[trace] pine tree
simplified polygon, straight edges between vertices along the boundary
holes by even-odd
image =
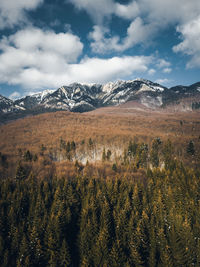
[[[104,147],[102,154],[102,161],[104,162],[106,159],[106,154],[105,149]]]
[[[152,147],[150,155],[150,157],[153,167],[158,167],[159,165],[159,148],[162,142],[161,142],[160,138],[157,138],[153,140]]]
[[[159,258],[158,266],[163,267],[161,266],[166,266],[173,267],[172,257],[170,247],[169,247],[167,238],[164,232],[164,228],[163,230],[162,228],[158,230],[158,232],[159,252],[160,257]]]
[[[109,160],[110,160],[111,154],[112,154],[111,150],[108,149],[106,155],[106,159]]]
[[[47,243],[48,249],[47,247],[48,253],[48,262],[49,266],[54,267],[58,266],[58,262],[59,258],[58,253],[58,242],[56,238],[54,233],[51,231],[48,235],[48,245]]]
[[[24,157],[23,155],[25,161],[32,161],[33,156],[32,155],[30,151],[28,150],[24,153]]]
[[[105,226],[99,233],[96,244],[94,252],[95,254],[94,261],[94,265],[97,266],[108,266],[109,248],[109,233],[107,227]]]
[[[27,172],[25,168],[20,164],[22,163],[19,163],[16,170],[16,177],[15,175],[16,180],[24,180],[27,176]]]
[[[75,140],[72,141],[70,147],[71,145],[71,150],[76,150],[76,145],[74,141]]]
[[[191,139],[187,146],[187,153],[193,156],[195,155],[195,150],[194,143]]]
[[[22,240],[20,246],[19,254],[17,262],[17,266],[27,266],[25,267],[31,266],[26,264],[28,263],[30,264],[31,253],[30,252],[29,244],[25,235],[24,235]]]
[[[174,152],[172,144],[170,140],[166,140],[168,141],[164,144],[163,151],[163,153],[165,165],[165,167],[168,171],[168,169],[172,170],[173,166],[173,152]]]
[[[71,266],[71,259],[68,246],[66,240],[64,239],[62,243],[62,245],[60,249],[59,256],[59,265],[60,267],[64,267]]]

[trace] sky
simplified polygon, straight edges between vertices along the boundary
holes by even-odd
[[[161,84],[167,87],[178,85],[188,85],[200,81],[200,0],[194,0],[86,0],[0,0],[0,94],[10,98],[15,99],[47,89],[56,89],[64,85],[68,85],[74,82],[89,83],[103,83],[120,80],[133,80],[137,78],[144,78]]]

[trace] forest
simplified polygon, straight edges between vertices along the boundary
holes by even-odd
[[[76,161],[74,165],[74,172],[67,177],[59,177],[52,175],[39,179],[22,161],[18,164],[15,177],[0,180],[0,258],[1,266],[199,266],[200,262],[200,170],[185,166],[173,157],[173,146],[169,140],[163,145],[162,150],[158,154],[158,147],[162,145],[160,138],[155,138],[149,154],[147,145],[130,142],[127,148],[127,152],[120,167],[115,162],[106,167],[110,170],[109,174],[102,170],[98,172],[88,163],[84,166]],[[186,148],[188,155],[192,160],[195,156],[195,150],[191,141]],[[104,150],[102,156],[102,167],[109,159],[110,152]],[[26,151],[23,162],[32,161],[31,153]],[[161,156],[165,165],[162,169],[158,167]],[[147,157],[153,164],[151,169],[147,167]],[[4,162],[1,154],[1,163]]]
[[[198,134],[199,125],[195,119],[195,126],[187,121],[172,118],[173,131],[170,139],[162,133],[162,129],[157,126],[157,133],[161,136],[136,135],[139,131],[130,135],[128,129],[133,127],[129,118],[124,118],[117,129],[109,132],[102,128],[100,134],[89,135],[94,124],[101,124],[102,117],[97,121],[87,117],[89,127],[84,131],[76,133],[77,125],[69,120],[69,124],[72,134],[52,134],[53,142],[51,138],[43,139],[38,137],[46,131],[55,131],[56,124],[52,129],[47,127],[47,123],[37,128],[38,134],[31,135],[30,128],[18,126],[28,123],[28,118],[0,127],[0,135],[4,137],[7,128],[11,130],[7,135],[7,140],[0,145],[0,266],[28,266],[137,266],[200,266],[200,138]],[[98,161],[85,160],[88,154],[98,154]],[[75,118],[79,125],[82,118]],[[133,121],[135,129],[140,126]],[[39,120],[34,118],[29,119],[35,121],[39,124]],[[114,145],[110,144],[112,138]]]

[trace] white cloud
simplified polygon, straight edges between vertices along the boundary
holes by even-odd
[[[113,0],[100,0],[102,1],[96,0],[67,0],[67,2],[71,2],[77,9],[81,10],[81,9],[86,11],[91,17],[96,24],[103,24],[105,18],[109,18],[113,15],[124,18],[125,19],[132,19],[139,15],[139,7],[138,3],[134,0],[127,4],[123,4],[117,3]]]
[[[53,70],[46,71],[35,68],[29,68],[22,70],[21,68],[20,74],[11,76],[7,83],[9,80],[11,84],[19,84],[26,88],[34,90],[34,89],[49,88],[57,88],[63,85],[69,84],[75,82],[79,82],[100,83],[123,78],[134,75],[138,76],[137,73],[145,73],[148,69],[148,65],[151,63],[152,59],[151,57],[139,57],[135,56],[133,57],[114,57],[106,59],[92,58],[87,58],[83,59],[80,63],[72,64],[64,64],[62,69],[59,73]]]
[[[22,95],[18,92],[17,91],[13,92],[10,96],[9,94],[9,99],[15,100],[20,98],[21,96]]]
[[[91,46],[94,52],[102,53],[113,51],[123,51],[138,44],[143,44],[144,42],[151,41],[158,32],[165,29],[170,26],[173,26],[175,31],[176,30],[181,33],[183,41],[172,49],[176,52],[182,52],[191,56],[191,60],[188,62],[187,67],[197,67],[200,65],[199,42],[199,28],[200,0],[169,0],[165,1],[157,0],[144,0],[136,1],[132,0],[129,4],[123,4],[117,3],[113,0],[68,0],[79,9],[83,9],[90,15],[97,26],[94,27],[90,37],[92,41]],[[127,30],[127,35],[124,39],[120,39],[120,37],[115,35],[111,36],[107,25],[106,31],[105,29],[105,18],[111,18],[112,14],[122,18],[127,19],[132,21]],[[100,32],[101,38],[95,39],[96,31]],[[194,33],[192,27],[196,29]]]
[[[149,69],[148,74],[150,75],[154,75],[156,72],[156,70],[154,69]]]
[[[172,69],[170,68],[164,68],[163,71],[163,73],[171,73]]]
[[[27,21],[25,11],[33,10],[34,9],[40,4],[44,1],[42,0],[14,0],[16,1],[10,0],[1,0],[0,3],[0,29],[2,29],[8,27],[12,27],[16,24]]]
[[[12,85],[20,85],[26,90],[39,90],[47,88],[57,88],[65,84],[69,84],[73,82],[93,82],[100,83],[120,79],[132,78],[146,75],[152,75],[156,72],[151,66],[157,64],[164,69],[171,65],[168,61],[150,56],[134,56],[112,57],[104,59],[96,57],[92,58],[86,57],[79,61],[79,57],[82,55],[83,45],[78,37],[70,33],[56,33],[52,31],[43,31],[40,29],[31,27],[20,31],[8,37],[4,37],[0,42],[0,48],[2,52],[0,55],[0,82]],[[102,39],[101,32],[96,31],[96,39]],[[18,97],[17,93],[10,96],[14,98]]]
[[[114,9],[114,4],[113,0],[103,0],[99,1],[95,0],[69,0],[66,2],[71,2],[76,8],[81,10],[82,9],[86,11],[92,18],[96,23],[101,24],[102,24],[105,17],[108,17],[113,13]]]
[[[92,32],[90,32],[89,37],[91,40],[91,47],[93,52],[100,53],[105,53],[111,51],[122,51],[127,50],[127,49],[132,47],[137,44],[144,43],[149,37],[149,35],[153,36],[154,32],[154,28],[150,25],[146,25],[140,17],[135,18],[128,28],[126,37],[121,40],[119,36],[114,36],[110,37],[110,33],[108,28],[101,26],[95,25]]]
[[[181,26],[177,27],[177,31],[181,33],[183,41],[181,42],[177,45],[173,47],[173,51],[176,52],[181,52],[184,54],[191,56],[191,60],[188,62],[187,67],[189,68],[196,67],[200,67],[200,15],[198,18],[191,21]]]
[[[148,23],[152,23],[161,27],[165,27],[166,25],[171,24],[177,23],[182,24],[191,20],[199,15],[200,11],[200,0],[170,0],[166,1],[156,0],[144,0],[136,1],[132,0],[127,4],[122,4],[118,3],[113,0],[66,0],[66,2],[71,2],[76,8],[84,10],[91,16],[95,23],[102,23],[104,18],[105,17],[109,17],[113,15],[116,15],[123,18],[131,20],[138,16],[143,16]]]
[[[153,61],[152,57],[139,56],[125,57],[114,57],[106,59],[94,58],[88,58],[86,57],[80,61],[77,60],[82,53],[83,46],[79,38],[71,33],[56,33],[52,31],[43,31],[40,29],[31,27],[21,30],[14,34],[8,37],[4,37],[0,42],[0,49],[2,52],[0,55],[0,82],[15,85],[19,85],[25,88],[33,90],[48,88],[56,88],[64,84],[68,84],[76,81],[79,82],[103,82],[119,78],[124,78],[128,76],[148,71],[148,66]]]
[[[113,4],[115,5],[115,9],[114,14],[120,17],[127,19],[132,19],[138,16],[140,12],[138,3],[135,1],[133,1],[128,4],[129,5],[125,5],[118,3]]]
[[[160,24],[160,27],[165,27],[165,26],[170,24],[172,25],[176,23],[181,24],[189,21],[198,16],[200,12],[200,1],[198,0],[189,0],[191,1],[185,0],[170,0],[166,1],[154,0],[140,0],[139,3],[139,7],[141,11],[146,18],[149,22],[153,22],[157,24]]]
[[[106,59],[92,58],[86,58],[81,61],[80,64],[72,65],[71,67],[70,76],[84,82],[105,82],[113,80],[125,78],[129,76],[148,71],[148,65],[152,62],[153,58],[145,56],[126,56],[122,57],[114,57]]]
[[[154,25],[159,25],[159,28],[165,28],[170,25],[176,27],[176,31],[181,33],[182,42],[176,46],[172,47],[174,52],[181,52],[190,56],[191,58],[187,65],[188,68],[195,67],[200,67],[200,16],[199,18],[200,10],[200,0],[170,0],[166,1],[154,0],[141,0],[139,6],[143,13],[146,19],[150,23],[154,23]]]
[[[127,30],[127,36],[123,41],[123,45],[125,48],[129,48],[139,43],[142,43],[148,39],[150,35],[152,36],[154,32],[154,26],[153,28],[151,24],[144,24],[143,20],[139,17],[137,17],[130,25]]]
[[[166,78],[162,78],[164,79],[158,79],[154,82],[162,85],[166,85],[170,83],[172,81]]]
[[[63,56],[69,62],[76,61],[77,57],[82,53],[83,44],[80,42],[79,38],[71,33],[60,33],[56,34],[55,32],[51,31],[43,31],[37,28],[26,28],[9,37],[7,41],[11,44],[16,48],[16,52],[19,51],[29,52],[30,51],[34,51],[39,54],[42,52],[42,55],[47,52],[48,59],[51,54],[54,60],[55,55]]]
[[[0,42],[0,49],[2,52],[0,55],[0,81],[12,84],[21,84],[25,86],[35,86],[37,87],[42,85],[40,82],[36,84],[43,77],[50,74],[55,74],[63,73],[63,69],[66,69],[67,64],[72,63],[76,63],[78,58],[82,53],[83,45],[78,37],[70,33],[56,33],[52,31],[43,31],[37,28],[26,28],[8,37],[4,37]]]
[[[159,59],[157,63],[157,67],[160,68],[168,67],[172,64],[164,59]]]
[[[86,58],[79,63],[75,64],[64,64],[62,70],[58,74],[55,70],[46,71],[34,68],[28,68],[20,72],[20,75],[15,75],[11,76],[9,81],[14,84],[19,84],[26,88],[36,89],[47,88],[57,88],[62,85],[69,84],[75,82],[92,82],[99,83],[106,82],[112,80],[121,79],[133,75],[137,73],[142,73],[146,72],[151,61],[151,57],[138,57],[115,57],[107,59],[91,58]]]

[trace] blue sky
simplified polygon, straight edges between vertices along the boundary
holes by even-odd
[[[132,0],[128,1],[102,0],[0,0],[0,94],[14,99],[29,94],[47,89],[55,89],[74,82],[91,83],[102,83],[119,80],[131,80],[137,78],[145,78],[159,83],[168,87],[179,84],[188,85],[199,81],[200,67],[200,0]]]

